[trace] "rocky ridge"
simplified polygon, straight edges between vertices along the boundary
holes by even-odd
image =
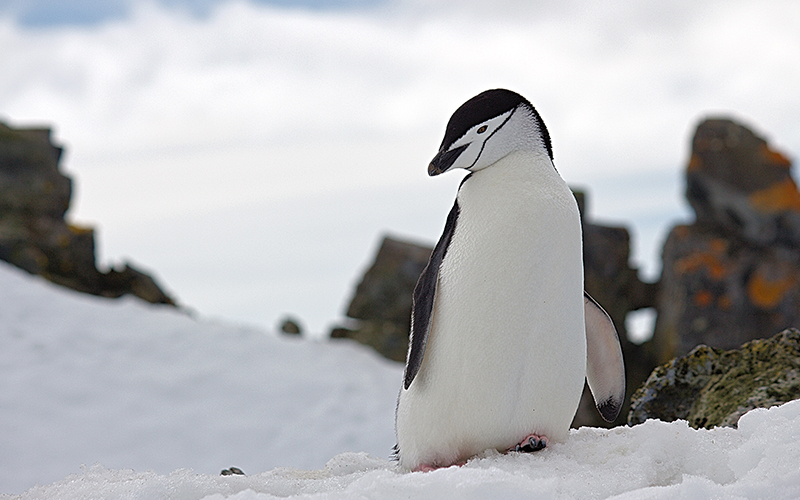
[[[52,143],[50,128],[14,129],[0,122],[0,258],[32,274],[40,275],[53,282],[82,292],[109,297],[117,297],[130,294],[152,303],[175,305],[175,300],[165,293],[151,276],[126,263],[121,268],[103,272],[96,268],[94,228],[74,224],[65,219],[72,194],[72,180],[58,169],[64,148]]]

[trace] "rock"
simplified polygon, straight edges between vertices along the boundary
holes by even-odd
[[[355,292],[347,311],[347,316],[359,320],[357,329],[335,328],[331,334],[331,338],[350,338],[371,346],[387,358],[404,362],[407,350],[413,292],[416,283],[429,258],[432,248],[398,240],[385,236],[373,263],[364,275]]]
[[[639,279],[638,270],[630,266],[630,235],[625,227],[602,226],[588,221],[587,196],[582,191],[574,191],[581,213],[584,243],[584,273],[585,289],[610,315],[617,329],[626,366],[627,392],[626,402],[617,420],[610,424],[605,422],[596,410],[590,391],[585,387],[581,404],[573,422],[573,427],[587,426],[602,427],[624,424],[628,408],[627,403],[634,390],[646,379],[656,364],[654,359],[640,346],[628,341],[625,321],[627,314],[631,311],[654,306],[657,288],[657,284],[645,283]]]
[[[693,141],[693,152],[687,171],[687,198],[698,217],[694,224],[675,226],[664,244],[661,286],[657,301],[658,316],[651,351],[660,363],[686,353],[699,343],[728,350],[769,332],[800,326],[800,195],[790,175],[790,164],[783,155],[771,149],[765,141],[731,120],[705,120],[699,125]]]
[[[220,475],[226,476],[233,475],[245,475],[245,474],[240,468],[234,467],[229,467],[231,468],[221,470]]]
[[[656,330],[653,341],[659,345],[662,363],[671,356],[684,354],[700,343],[724,349],[734,348],[749,340],[760,337],[763,331],[778,331],[789,326],[800,327],[800,251],[778,244],[765,248],[749,246],[718,232],[697,225],[676,227],[670,232],[664,247],[664,258]]]
[[[101,274],[100,283],[100,291],[99,295],[112,298],[120,297],[126,294],[131,294],[144,300],[151,303],[158,304],[176,305],[173,299],[166,294],[158,285],[152,277],[133,267],[129,263],[125,263],[120,271],[113,269],[106,273]]]
[[[286,317],[281,323],[280,330],[284,333],[292,335],[301,335],[302,331],[298,321],[295,319],[290,317]]]
[[[365,274],[358,286],[347,311],[347,316],[355,319],[366,320],[383,320],[409,326],[413,291],[417,281],[429,258],[432,248],[387,237],[384,237],[373,264]]]
[[[50,218],[62,218],[68,209],[71,195],[71,180],[58,171],[58,164],[64,149],[53,144],[50,139],[50,128],[16,130],[0,122],[0,213],[7,214],[21,213],[36,214]]]
[[[658,284],[642,282],[639,278],[637,269],[630,266],[630,236],[626,227],[603,226],[583,220],[584,268],[585,289],[612,317],[622,342],[628,342],[625,321],[627,314],[631,311],[655,306]]]
[[[666,421],[685,419],[693,428],[711,428],[717,426],[730,426],[735,427],[741,415],[755,408],[767,408],[800,398],[800,330],[788,329],[768,339],[752,341],[735,350],[726,351],[701,345],[692,350],[688,355],[673,360],[655,369],[646,382],[634,395],[628,421],[630,425],[641,423],[650,418]]]
[[[388,359],[399,362],[405,362],[408,346],[409,330],[402,325],[391,321],[371,320],[359,321],[357,329],[350,329],[338,327],[333,329],[330,335],[331,339],[348,338],[371,347]]]
[[[692,142],[692,154],[687,170],[687,198],[696,213],[698,223],[705,224],[724,231],[753,245],[762,246],[769,245],[779,241],[789,245],[800,245],[800,193],[790,174],[791,163],[783,154],[771,148],[766,141],[743,126],[727,119],[708,119],[699,124]]]
[[[52,143],[50,129],[13,129],[0,122],[0,258],[33,274],[38,274],[56,283],[82,292],[111,297],[132,294],[149,302],[175,305],[174,300],[164,293],[151,277],[127,264],[120,271],[100,272],[95,265],[94,229],[68,223],[64,217],[68,210],[72,191],[72,180],[60,172],[58,167],[63,149]]]

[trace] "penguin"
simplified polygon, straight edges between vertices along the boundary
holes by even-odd
[[[583,289],[582,235],[580,217],[574,196],[555,168],[550,135],[540,115],[526,98],[505,88],[485,91],[463,103],[450,117],[440,148],[427,168],[431,177],[459,168],[469,171],[459,186],[454,204],[446,218],[443,232],[414,289],[410,336],[406,364],[396,410],[396,457],[402,470],[426,471],[465,463],[468,459],[492,448],[502,453],[535,451],[566,438],[587,379],[598,410],[607,422],[617,418],[625,393],[624,364],[617,334],[611,318]]]

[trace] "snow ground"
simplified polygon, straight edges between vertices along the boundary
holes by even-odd
[[[171,308],[147,305],[135,299],[109,300],[68,291],[0,263],[0,493],[19,493],[36,484],[48,484],[97,461],[110,468],[128,468],[165,474],[184,466],[209,475],[234,465],[250,473],[282,466],[319,469],[334,455],[347,451],[363,451],[387,458],[394,444],[393,415],[402,367],[351,341],[317,343],[247,327],[194,319]]]
[[[402,474],[388,458],[393,439],[393,410],[402,368],[350,342],[316,343],[247,327],[192,318],[168,308],[148,306],[132,299],[110,301],[66,291],[0,262],[0,500],[107,498],[242,500],[280,498],[473,498],[619,499],[800,498],[800,401],[744,415],[738,429],[693,430],[684,422],[649,421],[639,426],[609,430],[586,428],[572,431],[568,440],[531,455],[486,453],[465,465],[426,473]],[[219,470],[235,465],[249,476],[219,476]]]

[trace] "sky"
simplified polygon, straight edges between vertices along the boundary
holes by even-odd
[[[153,273],[180,302],[204,315],[272,327],[286,314],[295,315],[312,333],[323,334],[341,318],[356,285],[385,233],[432,245],[439,236],[463,173],[428,178],[425,168],[439,145],[448,117],[464,101],[487,88],[506,87],[525,95],[542,115],[553,140],[556,167],[570,185],[588,190],[589,216],[598,223],[627,226],[632,233],[634,260],[646,278],[658,277],[660,249],[671,224],[692,220],[681,191],[693,128],[706,116],[729,116],[752,128],[794,161],[800,149],[800,4],[794,1],[588,2],[578,0],[429,2],[424,0],[257,2],[221,0],[76,2],[0,0],[0,120],[14,126],[52,126],[55,141],[67,147],[61,168],[75,180],[70,221],[95,227],[100,265],[115,266],[126,260]]]

